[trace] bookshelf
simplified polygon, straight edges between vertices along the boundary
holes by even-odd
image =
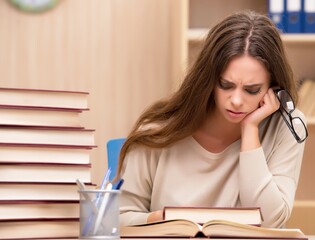
[[[210,28],[226,16],[237,11],[248,9],[267,14],[268,0],[210,0],[188,0],[187,18],[188,26],[186,30],[187,55],[186,64],[187,68],[194,62],[202,47],[206,35]],[[315,169],[315,163],[313,160],[313,152],[312,147],[315,141],[315,117],[307,117],[308,125],[309,137],[306,142],[305,150],[301,173],[293,212],[287,227],[297,227],[303,230],[305,234],[315,235],[315,224],[310,219],[315,213],[315,191],[312,185],[312,173],[311,169]],[[289,61],[293,69],[296,80],[300,82],[308,78],[315,79],[315,70],[314,66],[315,58],[315,34],[305,34],[283,34],[282,37]]]

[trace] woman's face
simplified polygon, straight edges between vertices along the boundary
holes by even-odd
[[[266,93],[270,84],[270,79],[268,71],[262,63],[251,56],[245,55],[232,59],[223,73],[220,78],[214,92],[216,105],[216,113],[221,114],[228,122],[239,123],[250,113],[258,108],[263,97]]]

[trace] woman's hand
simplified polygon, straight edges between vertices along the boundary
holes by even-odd
[[[242,126],[244,127],[248,124],[258,126],[261,121],[279,109],[280,105],[279,101],[272,88],[269,88],[268,90],[260,102],[259,107],[247,116],[246,116],[242,122]]]
[[[161,221],[163,220],[163,211],[161,210],[157,211],[155,211],[150,213],[147,219],[147,221],[148,223],[152,222]]]
[[[259,138],[259,125],[261,121],[279,109],[280,104],[273,90],[270,87],[262,99],[258,108],[245,117],[242,123],[242,129],[241,136],[242,134],[241,140],[242,138],[241,145],[241,151],[249,151],[257,148],[261,146]]]

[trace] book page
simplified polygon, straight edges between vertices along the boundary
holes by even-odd
[[[223,237],[243,237],[248,238],[246,237],[253,238],[305,238],[305,235],[298,229],[289,229],[267,228],[254,226],[226,221],[210,221],[203,226],[203,231],[206,236]]]

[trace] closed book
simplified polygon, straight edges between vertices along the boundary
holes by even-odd
[[[0,220],[28,219],[39,218],[47,218],[51,219],[56,218],[79,218],[79,214],[80,210],[79,205],[79,201],[75,200],[70,200],[66,201],[62,200],[58,201],[48,200],[15,200],[0,200]]]
[[[286,0],[286,13],[287,17],[286,18],[287,22],[286,27],[287,25],[287,33],[302,33],[303,31],[303,1],[301,0]]]
[[[16,88],[0,88],[0,105],[4,106],[8,106],[12,105],[28,107],[45,108],[75,109],[86,110],[88,109],[88,92],[72,91],[55,90],[43,89],[38,89]]]
[[[27,163],[0,163],[0,182],[47,182],[45,183],[54,182],[68,182],[75,183],[78,178],[83,182],[91,183],[91,164],[65,164]]]
[[[53,108],[44,108],[40,109],[36,108],[30,108],[15,106],[8,106],[6,107],[0,107],[0,125],[11,126],[29,126],[52,127],[61,128],[65,127],[74,128],[83,128],[80,122],[80,115],[81,111],[77,110],[63,110],[65,109],[60,110]]]
[[[308,239],[300,229],[289,229],[267,228],[223,220],[212,220],[201,225],[185,219],[175,219],[173,220],[166,220],[162,221],[136,225],[124,226],[120,228],[120,233],[122,238],[133,237],[131,238],[150,237],[190,237],[224,238],[259,239],[265,238],[272,239]]]
[[[304,32],[307,33],[315,33],[315,0],[304,0],[304,22],[303,20],[304,26]]]
[[[170,206],[166,206],[163,210],[163,214],[164,220],[185,219],[202,224],[211,220],[223,220],[242,223],[243,224],[248,224],[253,225],[260,226],[263,220],[260,208],[255,207],[249,208],[228,208],[212,207],[214,208],[208,207],[184,207]]]
[[[91,162],[91,152],[89,148],[82,148],[84,149],[76,148],[73,149],[68,146],[64,147],[46,147],[40,144],[31,146],[27,145],[18,145],[14,144],[6,145],[0,145],[0,162],[17,162],[24,163],[22,162],[45,163],[56,163],[83,164],[87,164]]]
[[[64,201],[72,201],[74,200],[79,201],[80,197],[78,190],[78,187],[76,183],[65,183],[61,182],[59,183],[53,182],[49,183],[37,182],[0,182],[0,201],[3,200],[39,200],[43,201],[47,200]],[[96,185],[91,183],[85,183],[85,187],[92,190],[96,188]]]
[[[286,1],[284,0],[268,0],[268,15],[269,17],[281,32],[285,33],[287,29],[286,22],[286,10],[285,12],[286,4],[285,6]]]
[[[73,219],[32,219],[8,220],[0,221],[0,240],[17,239],[56,239],[54,238],[63,239],[78,239],[79,235],[79,218]]]
[[[53,145],[59,145],[80,146],[93,147],[95,146],[94,137],[94,130],[86,129],[57,128],[51,129],[53,128],[25,127],[0,127],[0,144],[30,144]]]

